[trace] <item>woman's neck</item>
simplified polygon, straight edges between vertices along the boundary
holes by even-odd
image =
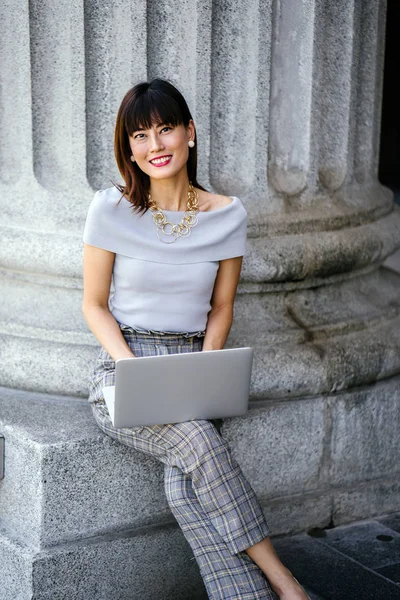
[[[151,198],[158,208],[166,210],[177,211],[186,211],[188,198],[187,194],[189,187],[189,181],[186,171],[185,173],[179,174],[171,178],[161,179],[150,179],[150,190]]]

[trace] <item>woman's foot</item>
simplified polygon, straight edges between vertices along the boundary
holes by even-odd
[[[277,555],[268,536],[261,541],[245,550],[250,557],[259,567],[267,578],[273,590],[278,596],[280,600],[310,600],[308,596],[300,584],[293,576],[289,569],[284,566]]]

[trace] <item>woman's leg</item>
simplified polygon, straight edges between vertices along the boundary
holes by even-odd
[[[273,588],[282,600],[306,600],[307,596],[302,588],[280,561],[268,536],[269,532],[263,513],[253,490],[241,471],[239,466],[232,456],[226,442],[218,433],[213,425],[207,421],[192,421],[160,427],[160,433],[167,428],[168,432],[166,443],[174,457],[177,465],[190,478],[192,487],[202,509],[232,555],[237,554],[244,550],[268,578]]]
[[[229,552],[225,542],[217,532],[202,508],[193,490],[192,483],[190,476],[183,473],[178,467],[165,465],[165,488],[167,500],[174,515],[192,549],[197,562],[210,599],[215,600],[272,600],[276,598],[261,571],[244,551],[233,555]]]
[[[203,511],[225,544],[229,552],[234,555],[245,550],[267,577],[272,586],[278,593],[281,600],[306,600],[307,596],[275,554],[271,543],[268,538],[269,530],[254,491],[243,475],[238,465],[231,455],[228,445],[209,421],[191,421],[175,424],[116,429],[112,424],[105,405],[94,405],[94,415],[97,423],[104,432],[118,441],[154,457],[169,466],[176,466],[191,478],[192,488]]]
[[[209,421],[201,420],[165,425],[158,425],[133,428],[115,428],[112,424],[105,405],[96,405],[94,409],[94,416],[99,426],[105,433],[118,441],[154,457],[167,465],[178,467],[191,478],[193,489],[202,508],[216,530],[225,542],[231,554],[236,554],[264,539],[269,532],[263,513],[252,488],[243,475],[238,465],[231,455],[227,444]]]

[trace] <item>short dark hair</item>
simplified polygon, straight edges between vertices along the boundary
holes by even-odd
[[[117,164],[125,185],[114,184],[117,188],[132,204],[137,211],[145,212],[148,208],[148,195],[150,184],[150,178],[137,165],[130,160],[131,150],[129,143],[129,136],[135,131],[149,128],[154,124],[167,124],[173,126],[182,125],[187,127],[192,117],[185,99],[176,87],[166,80],[155,78],[148,82],[141,82],[130,89],[125,95],[119,108],[116,121],[114,141],[114,148]],[[197,145],[195,132],[195,146],[189,149],[189,155],[187,163],[188,177],[193,186],[204,189],[197,181]]]

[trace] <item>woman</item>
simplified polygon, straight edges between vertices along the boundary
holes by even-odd
[[[223,349],[232,323],[234,299],[239,278],[246,237],[246,212],[239,199],[208,193],[196,180],[197,152],[195,127],[185,99],[176,88],[164,80],[155,80],[137,85],[127,92],[119,108],[115,133],[115,155],[125,185],[97,192],[89,209],[84,236],[84,291],[83,312],[89,326],[102,347],[90,386],[90,399],[95,420],[104,432],[118,441],[155,457],[165,464],[165,489],[169,505],[193,550],[210,598],[248,600],[273,598],[270,585],[282,600],[306,600],[305,592],[276,556],[268,536],[269,530],[254,492],[231,456],[227,444],[210,421],[193,421],[175,424],[117,429],[112,425],[101,391],[104,385],[113,385],[115,361],[122,358],[147,355]],[[111,280],[114,288],[109,302]]]

